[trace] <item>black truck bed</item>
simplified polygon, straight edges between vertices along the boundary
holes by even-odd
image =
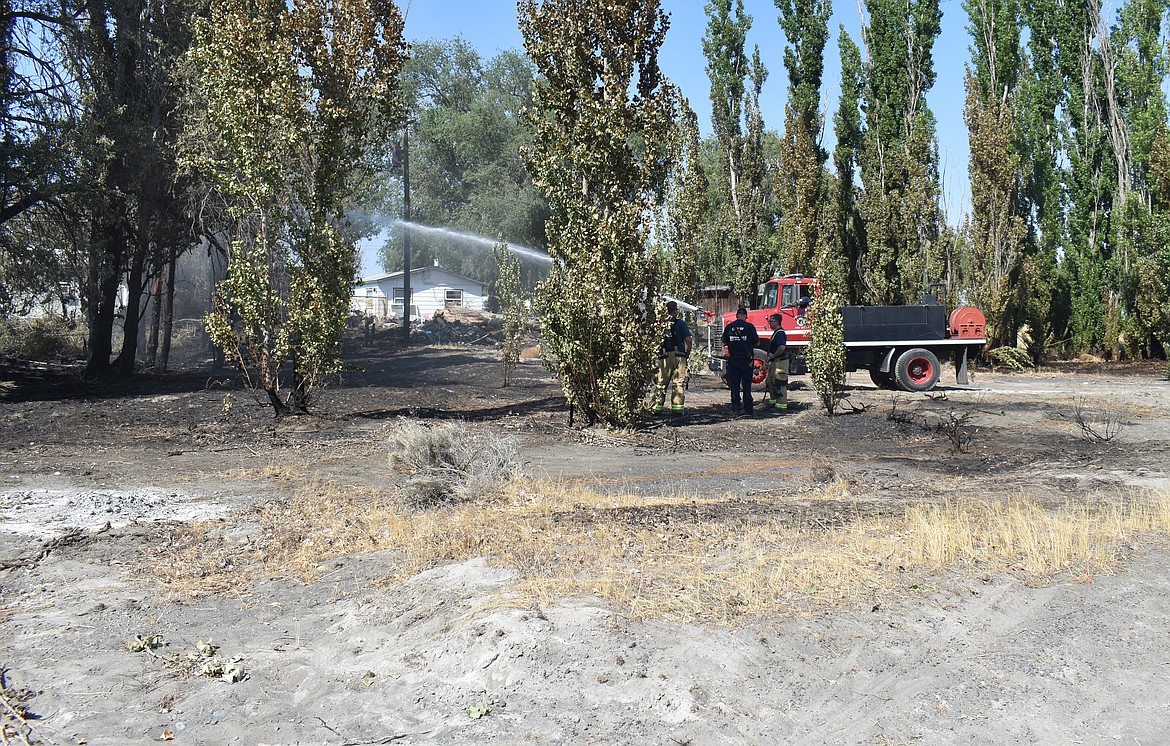
[[[844,342],[891,341],[920,341],[925,343],[946,338],[947,315],[945,307],[940,305],[916,305],[912,306],[848,306],[842,308],[844,335]]]

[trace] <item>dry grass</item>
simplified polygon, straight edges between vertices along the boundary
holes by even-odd
[[[785,506],[783,498],[612,495],[570,483],[519,480],[472,500],[417,509],[392,495],[321,483],[302,484],[290,501],[265,506],[256,513],[259,538],[240,543],[219,536],[208,526],[179,534],[152,559],[152,573],[180,592],[220,591],[245,587],[250,579],[276,573],[311,579],[328,559],[352,553],[387,551],[401,559],[391,583],[442,563],[481,557],[518,573],[506,602],[527,605],[578,595],[592,595],[636,618],[670,618],[731,623],[741,617],[812,612],[842,607],[867,608],[932,585],[931,579],[954,568],[981,573],[1012,572],[1035,582],[1063,573],[1083,579],[1107,569],[1145,536],[1170,534],[1170,490],[1089,504],[1069,504],[1049,510],[1034,496],[1022,495],[1000,500],[954,502],[913,508],[889,518],[848,517],[827,527],[808,506]],[[842,500],[855,499],[839,479],[821,486],[812,496],[839,511]]]

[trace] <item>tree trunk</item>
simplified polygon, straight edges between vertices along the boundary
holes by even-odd
[[[175,246],[172,244],[170,248],[162,323],[162,343],[159,360],[159,368],[164,372],[168,369],[173,330],[174,300],[176,272],[177,254]]]
[[[125,313],[122,348],[115,364],[115,373],[120,379],[131,376],[135,366],[141,318],[143,314],[142,304],[144,287],[144,270],[146,258],[146,248],[140,244],[136,250],[126,279],[128,296]]]
[[[155,277],[152,308],[149,326],[147,352],[145,363],[145,367],[153,368],[156,364],[159,342],[159,332],[162,298],[162,276],[160,271]]]
[[[275,417],[278,419],[282,418],[290,412],[275,390],[270,388],[265,390],[268,396],[270,404],[273,406]]]
[[[92,233],[92,245],[88,262],[86,317],[88,326],[87,345],[87,363],[84,375],[85,380],[94,380],[109,374],[112,351],[112,336],[115,318],[122,256],[119,243],[113,236],[114,229],[100,217]]]

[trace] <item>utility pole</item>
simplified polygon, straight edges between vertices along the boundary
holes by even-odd
[[[409,149],[408,135],[409,131],[409,121],[404,126],[402,155],[403,153],[403,231],[404,303],[403,316],[404,320],[403,327],[404,341],[408,343],[410,338],[411,324],[411,278],[410,223],[411,218],[410,209]]]

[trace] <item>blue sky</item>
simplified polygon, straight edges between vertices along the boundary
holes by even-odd
[[[956,223],[968,209],[967,134],[962,117],[964,64],[969,58],[970,41],[965,29],[967,19],[959,0],[942,0],[943,18],[941,34],[934,49],[937,81],[927,100],[937,119],[941,169],[943,173],[943,207],[950,223]],[[517,26],[515,0],[400,0],[399,5],[406,18],[405,34],[408,41],[439,40],[462,36],[487,59],[504,49],[523,50],[522,38]],[[709,87],[701,41],[706,27],[705,0],[663,0],[663,9],[670,14],[671,24],[659,60],[666,75],[680,88],[698,114],[703,134],[711,132]],[[747,44],[759,46],[762,60],[769,73],[760,98],[766,126],[770,129],[782,129],[787,80],[783,64],[784,35],[777,21],[779,13],[772,0],[744,0],[744,11],[754,19]],[[858,2],[837,2],[829,26],[832,37],[826,46],[823,103],[828,115],[826,145],[832,142],[831,117],[837,106],[840,72],[836,35],[841,24],[860,46]]]

